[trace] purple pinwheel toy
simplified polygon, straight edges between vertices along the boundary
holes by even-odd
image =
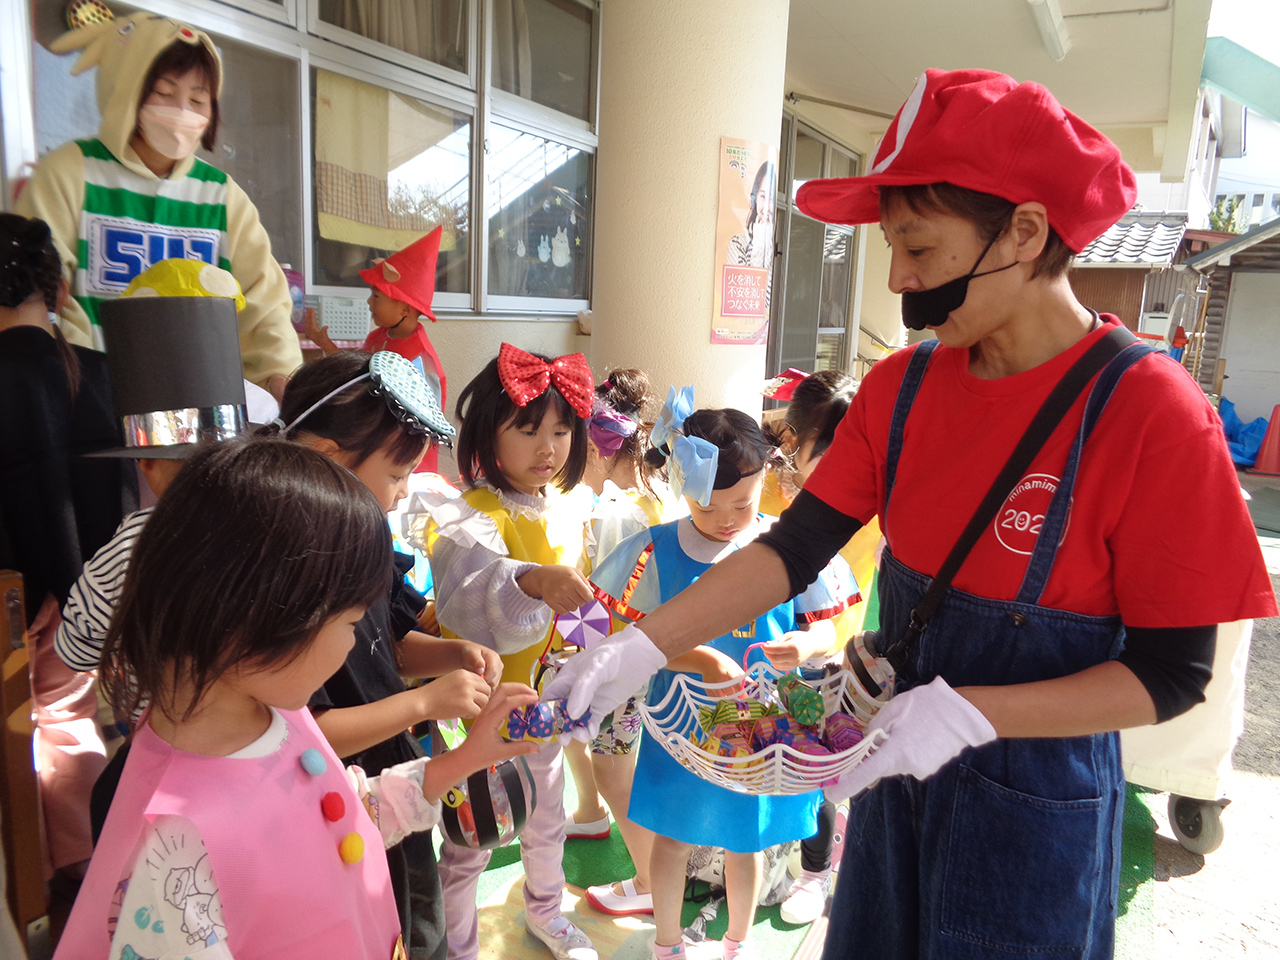
[[[563,641],[584,650],[590,648],[609,635],[611,628],[611,616],[607,608],[598,600],[592,600],[576,610],[559,616],[557,626]]]

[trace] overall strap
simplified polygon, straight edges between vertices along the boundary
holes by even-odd
[[[1016,602],[1038,604],[1047,583],[1059,547],[1064,537],[1073,492],[1083,448],[1121,378],[1134,364],[1157,351],[1146,343],[1136,342],[1131,344],[1112,360],[1099,376],[1090,390],[1081,424],[1074,440],[1061,478],[1047,508]]]
[[[896,477],[896,472],[902,448],[906,422],[923,379],[930,359],[940,342],[934,338],[918,344],[911,357],[896,399],[890,426],[886,458],[885,500],[881,510],[881,524],[885,525],[888,505]]]
[[[919,602],[912,611],[907,629],[896,639],[884,655],[900,675],[906,669],[915,646],[938,608],[956,573],[1000,507],[1059,423],[1090,381],[1125,348],[1137,340],[1125,326],[1117,326],[1101,337],[1078,359],[1055,386],[1036,414]]]

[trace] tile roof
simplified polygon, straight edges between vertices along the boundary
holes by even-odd
[[[1171,265],[1187,227],[1188,217],[1185,213],[1131,211],[1075,257],[1073,262],[1075,266],[1106,265]]]

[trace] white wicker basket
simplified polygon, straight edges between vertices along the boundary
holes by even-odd
[[[702,778],[730,790],[753,794],[785,795],[809,792],[835,780],[854,767],[887,736],[875,729],[852,748],[825,756],[807,755],[785,744],[775,744],[743,757],[721,757],[690,740],[689,734],[699,730],[698,710],[743,692],[751,699],[777,704],[776,679],[784,673],[764,662],[751,666],[744,677],[727,683],[709,684],[688,674],[677,674],[665,696],[657,704],[642,704],[640,710],[647,733],[659,743],[683,766]],[[826,717],[840,710],[865,724],[888,695],[864,690],[852,673],[844,670],[812,684],[823,696]]]

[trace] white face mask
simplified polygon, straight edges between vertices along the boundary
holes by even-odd
[[[177,107],[148,104],[144,104],[138,113],[138,121],[142,136],[149,146],[169,160],[180,161],[194,154],[209,123],[209,119],[193,111]]]

